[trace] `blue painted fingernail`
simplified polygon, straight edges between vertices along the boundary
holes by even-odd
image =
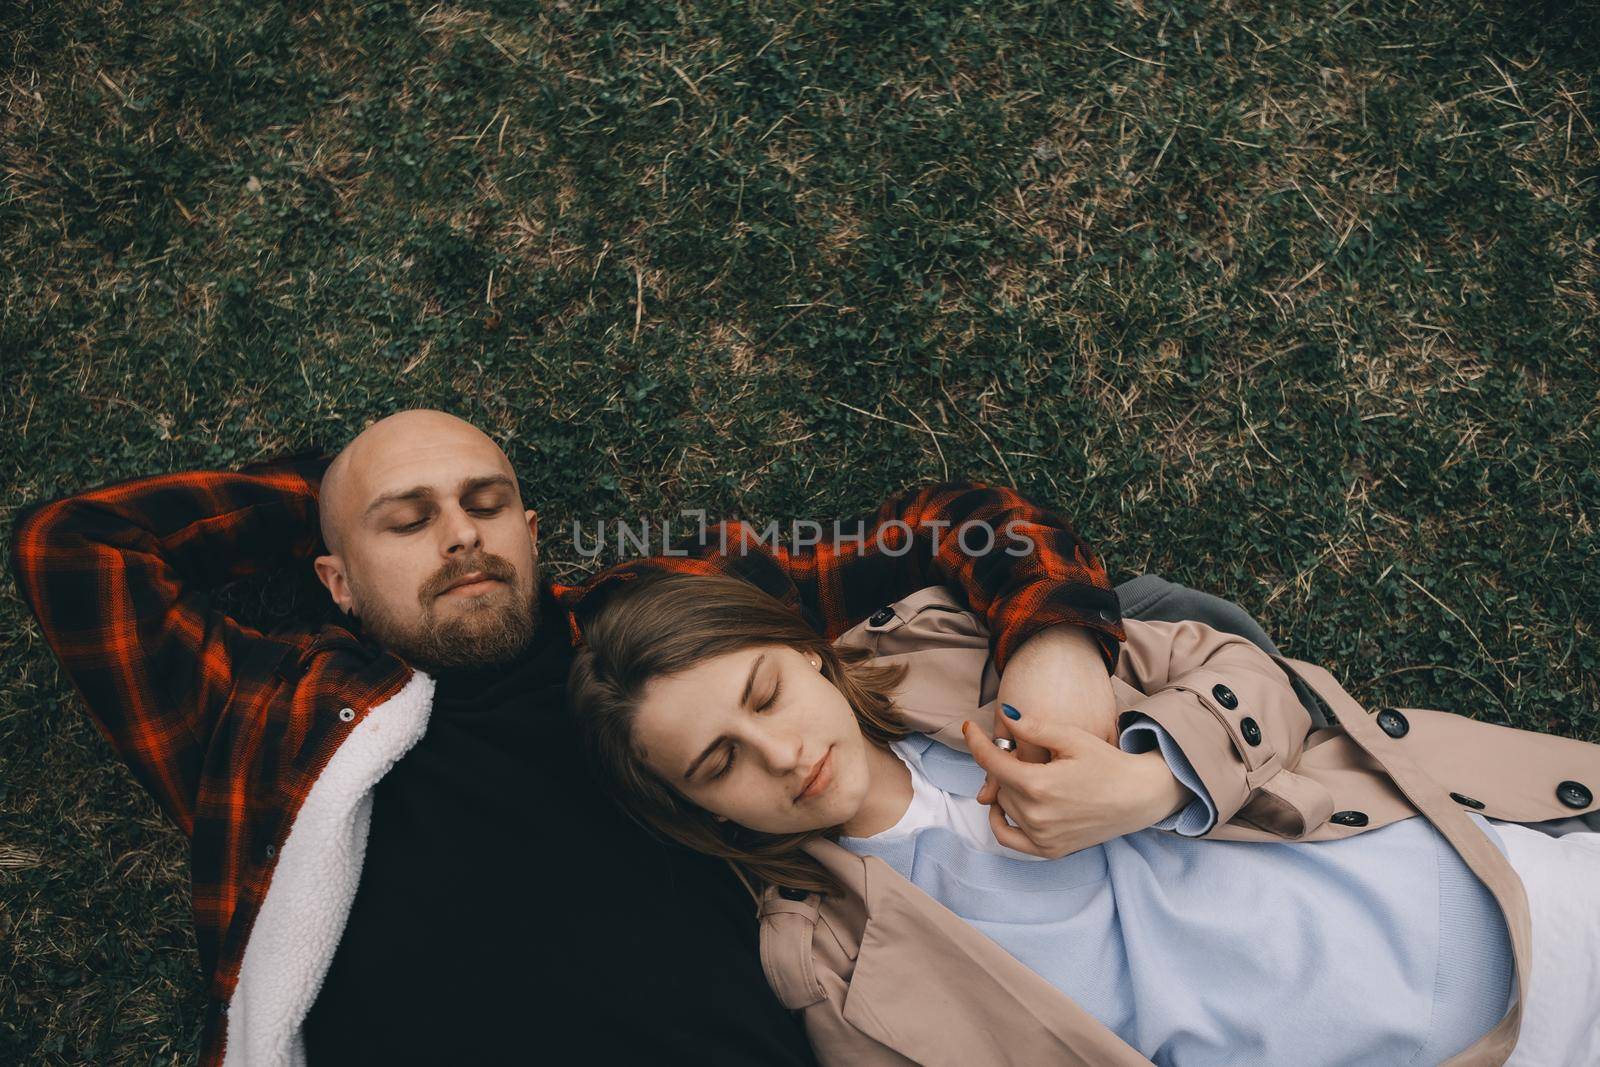
[[[1003,703],[1002,707],[1006,716],[1014,720],[1019,720],[1021,716],[1019,711],[1009,704]]]

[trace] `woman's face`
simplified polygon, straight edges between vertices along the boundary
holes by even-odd
[[[711,658],[680,674],[650,680],[634,720],[634,739],[648,766],[682,795],[707,810],[749,828],[772,833],[802,832],[842,824],[859,811],[869,787],[868,744],[845,697],[812,663],[811,655],[783,645],[759,645]]]

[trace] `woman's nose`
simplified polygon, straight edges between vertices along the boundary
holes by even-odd
[[[786,774],[792,772],[798,765],[802,746],[799,738],[787,732],[770,730],[763,733],[756,741],[756,746],[764,761],[775,774]]]

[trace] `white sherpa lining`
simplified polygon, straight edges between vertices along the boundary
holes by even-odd
[[[271,881],[246,944],[236,987],[228,1005],[224,1067],[302,1067],[306,1062],[302,1026],[331,964],[357,890],[370,826],[373,787],[424,734],[430,714],[434,681],[418,671],[402,689],[383,704],[373,707],[338,748],[308,793],[283,844]]]

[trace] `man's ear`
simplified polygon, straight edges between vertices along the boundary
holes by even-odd
[[[318,556],[314,561],[314,568],[318,578],[327,589],[336,606],[346,614],[354,614],[351,607],[353,598],[342,559],[335,555]]]
[[[538,549],[537,541],[538,531],[538,515],[536,511],[532,509],[525,510],[525,518],[528,524],[534,555],[537,555]]]

